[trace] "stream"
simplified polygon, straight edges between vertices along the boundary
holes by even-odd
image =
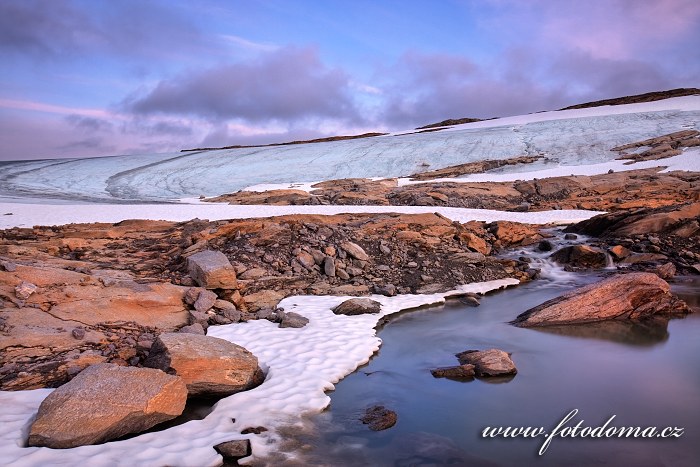
[[[310,430],[296,437],[306,465],[360,466],[522,465],[543,466],[574,465],[694,466],[700,457],[700,314],[669,321],[662,319],[637,323],[610,322],[535,330],[514,327],[506,323],[524,311],[574,288],[600,279],[600,275],[589,273],[568,273],[550,264],[543,263],[543,279],[482,297],[480,307],[469,307],[456,300],[445,305],[399,315],[378,332],[384,344],[370,362],[339,382],[331,394],[331,408],[310,418]],[[661,439],[639,438],[554,438],[544,455],[537,455],[546,437],[485,439],[480,436],[485,427],[542,427],[549,433],[573,408],[579,411],[570,426],[583,419],[582,427],[600,427],[614,414],[610,427],[684,427],[684,434],[678,438]],[[497,348],[510,352],[519,372],[512,378],[482,379],[463,381],[433,378],[429,369],[458,364],[454,354],[465,350]],[[367,406],[384,405],[399,414],[395,427],[374,433],[359,421]],[[671,283],[674,292],[697,309],[700,304],[700,280],[681,276]]]

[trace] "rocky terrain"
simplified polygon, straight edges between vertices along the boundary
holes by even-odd
[[[430,182],[434,179],[455,177],[466,174],[483,172],[507,165],[533,163],[542,157],[516,157],[499,161],[482,161],[411,175],[412,179],[425,182],[399,187],[396,179],[373,180],[365,179],[347,179],[326,181],[313,185],[311,192],[300,190],[272,190],[264,192],[242,191],[211,198],[205,201],[237,204],[307,205],[322,204],[355,205],[444,206],[515,211],[538,211],[556,209],[582,209],[612,211],[646,207],[655,207],[700,200],[700,174],[693,172],[679,172],[659,173],[663,166],[663,159],[680,154],[682,149],[700,145],[699,131],[685,130],[610,149],[620,154],[618,158],[632,162],[647,160],[659,160],[659,168],[641,169],[590,176],[565,176],[526,181],[504,182]]]
[[[430,293],[451,290],[460,284],[509,277],[528,280],[538,273],[523,261],[495,259],[491,254],[509,246],[535,244],[543,238],[536,227],[507,222],[459,224],[438,215],[369,215],[287,216],[277,218],[210,222],[199,219],[183,223],[147,221],[128,221],[117,224],[87,224],[7,230],[0,233],[0,386],[4,391],[62,385],[88,365],[105,362],[136,366],[144,365],[160,333],[178,331],[203,333],[209,324],[223,324],[254,319],[268,319],[288,325],[300,325],[299,320],[275,307],[282,298],[296,294],[343,295]],[[203,275],[192,268],[193,260],[203,252],[217,252],[233,266],[222,276]]]
[[[634,321],[682,315],[693,310],[670,294],[667,281],[677,274],[700,274],[700,174],[692,172],[660,173],[659,168],[513,182],[460,183],[434,180],[540,161],[542,156],[521,156],[503,160],[485,160],[412,175],[420,183],[399,186],[397,179],[343,179],[316,183],[310,193],[302,190],[243,191],[206,200],[239,204],[306,204],[447,206],[522,211],[576,208],[602,210],[608,212],[566,228],[566,240],[585,235],[585,242],[558,248],[548,227],[510,222],[454,222],[438,214],[389,214],[291,215],[270,218],[215,221],[196,219],[185,222],[133,221],[8,229],[0,232],[0,391],[58,387],[42,404],[36,421],[30,428],[29,445],[63,448],[102,442],[141,431],[181,414],[188,397],[221,397],[256,387],[266,378],[256,356],[244,348],[206,334],[209,326],[267,319],[282,328],[307,326],[308,318],[277,306],[283,298],[295,295],[364,295],[431,294],[455,289],[463,284],[508,278],[529,282],[540,274],[528,254],[501,255],[514,247],[536,249],[571,271],[608,269],[611,277],[544,303],[520,315],[512,324],[523,327],[566,326],[607,320]],[[517,371],[507,351],[493,349],[458,353],[459,365],[431,370],[434,376],[458,379],[514,375]],[[625,161],[659,160],[678,155],[685,148],[700,145],[700,131],[686,130],[612,148]],[[381,303],[368,298],[354,298],[333,307],[333,314],[349,316],[380,313]],[[396,413],[381,406],[370,409],[362,420],[373,430],[387,429],[397,423]],[[217,444],[216,450],[232,460],[251,453],[247,439]],[[464,304],[479,306],[479,295],[463,294]],[[86,425],[82,413],[105,413]],[[115,391],[121,394],[105,408],[103,402]]]

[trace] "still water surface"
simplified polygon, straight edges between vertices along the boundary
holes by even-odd
[[[312,418],[316,433],[301,440],[313,446],[307,457],[308,464],[394,466],[471,465],[538,466],[579,465],[630,466],[696,466],[700,459],[700,315],[691,315],[684,319],[627,326],[616,323],[592,326],[570,326],[548,331],[517,328],[506,324],[520,313],[577,286],[600,279],[594,275],[568,275],[565,279],[541,280],[486,296],[478,308],[467,307],[457,302],[440,307],[402,314],[379,332],[383,346],[369,364],[337,383],[330,409]],[[612,414],[617,416],[610,426],[684,427],[684,435],[678,439],[555,439],[543,457],[537,454],[544,439],[483,439],[480,435],[485,426],[542,427],[549,432],[572,408],[580,411],[574,422],[584,419],[582,426],[600,427]],[[454,354],[465,350],[498,348],[511,352],[519,371],[513,379],[460,381],[432,378],[429,369],[457,364]],[[372,432],[358,421],[366,407],[382,404],[398,412],[398,425],[383,432]],[[699,281],[674,286],[675,292],[698,307]]]

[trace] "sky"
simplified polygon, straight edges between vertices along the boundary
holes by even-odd
[[[195,147],[262,144],[335,135],[406,129],[450,118],[487,118],[550,110],[588,101],[680,87],[700,87],[700,1],[694,0],[276,0],[0,0],[0,160],[13,160],[160,153]]]

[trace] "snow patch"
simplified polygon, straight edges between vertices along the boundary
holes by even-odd
[[[494,210],[447,207],[401,206],[350,206],[328,205],[275,206],[269,205],[232,205],[217,203],[177,204],[139,204],[131,205],[109,204],[87,204],[73,205],[0,203],[0,214],[9,212],[13,215],[0,215],[0,229],[46,225],[63,225],[73,223],[114,223],[129,219],[164,220],[178,222],[190,220],[196,218],[214,220],[258,218],[296,214],[332,215],[346,213],[398,213],[413,214],[438,213],[454,221],[465,222],[474,220],[488,222],[502,220],[534,224],[566,224],[578,222],[602,213],[598,211],[576,210],[560,210],[536,212],[511,212]]]

